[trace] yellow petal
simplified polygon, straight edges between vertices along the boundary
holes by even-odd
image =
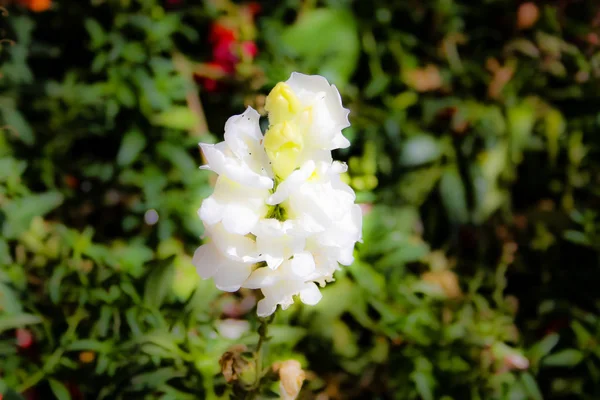
[[[265,110],[267,110],[269,114],[269,122],[273,125],[292,119],[301,109],[301,105],[299,100],[289,85],[283,82],[279,82],[272,90],[266,98]]]
[[[283,122],[278,124],[272,125],[266,133],[264,139],[264,145],[268,156],[272,163],[273,170],[279,178],[284,179],[295,169],[299,166],[298,163],[299,156],[303,148],[303,139],[300,131],[293,123]]]

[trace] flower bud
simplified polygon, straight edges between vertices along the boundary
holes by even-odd
[[[266,103],[265,108],[269,114],[269,122],[273,125],[292,119],[300,110],[300,102],[290,86],[284,82],[279,82],[273,89],[266,98]]]
[[[238,344],[231,347],[228,351],[224,353],[219,361],[223,375],[228,383],[239,385],[241,388],[246,389],[250,388],[256,381],[256,367],[255,363],[244,355],[248,350],[245,345]]]
[[[266,132],[264,139],[264,144],[266,152],[272,162],[272,167],[275,174],[281,178],[285,178],[290,175],[292,171],[298,167],[298,159],[303,147],[303,141],[302,136],[296,126],[291,122],[285,121],[274,125]]]
[[[305,372],[303,371],[299,362],[295,360],[287,360],[274,365],[274,370],[279,373],[280,383],[279,387],[280,391],[280,398],[284,400],[292,400],[296,399],[300,391],[306,376]]]

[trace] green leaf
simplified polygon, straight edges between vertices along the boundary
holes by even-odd
[[[111,264],[116,268],[125,271],[133,276],[138,276],[142,274],[144,270],[144,264],[153,259],[153,253],[151,249],[141,244],[130,244],[126,246],[119,246],[113,249],[110,255],[116,257],[116,260],[111,260]]]
[[[356,68],[360,51],[360,45],[355,18],[351,13],[340,9],[327,9],[323,8],[305,12],[297,22],[282,33],[281,38],[286,50],[292,53],[302,64],[302,70],[308,73],[317,73],[324,76],[333,83],[341,85],[347,82]]]
[[[63,201],[63,196],[58,192],[48,192],[46,193],[29,195],[9,202],[4,208],[6,216],[6,220],[3,226],[3,233],[6,238],[15,238],[24,232],[29,228],[32,219],[36,216],[43,216],[60,205]]]
[[[430,383],[431,378],[425,374],[421,372],[415,372],[410,375],[415,384],[417,391],[423,400],[433,400],[434,398],[432,390]]]
[[[285,344],[286,346],[293,347],[299,341],[307,334],[307,330],[304,328],[286,325],[271,325],[269,328],[269,334],[270,338],[269,343],[270,345]]]
[[[198,124],[199,120],[197,115],[186,106],[174,106],[152,118],[151,122],[155,125],[173,129],[186,130],[191,130]]]
[[[583,246],[591,246],[592,242],[588,236],[583,232],[581,232],[573,230],[566,230],[563,234],[564,239]]]
[[[578,344],[580,348],[585,348],[591,346],[595,346],[595,342],[594,337],[579,321],[574,321],[571,323],[571,327],[575,334],[577,339]]]
[[[512,107],[507,110],[507,117],[509,130],[511,137],[511,159],[517,164],[521,162],[523,158],[522,152],[526,147],[529,141],[536,120],[535,109],[529,103],[523,102],[520,104]]]
[[[359,285],[373,296],[378,296],[385,293],[385,277],[376,271],[368,264],[356,260],[349,268],[350,271]]]
[[[67,266],[61,265],[55,269],[49,281],[48,286],[49,296],[51,300],[56,305],[60,299],[60,290],[61,282],[67,271]]]
[[[165,367],[149,372],[140,374],[135,376],[131,378],[131,383],[133,387],[137,389],[148,388],[155,388],[158,386],[162,385],[172,378],[185,376],[185,373],[183,371],[179,371],[172,367]]]
[[[146,139],[140,131],[136,130],[133,130],[126,133],[122,140],[117,156],[117,161],[118,165],[122,166],[126,166],[134,162],[137,158],[146,145]]]
[[[546,336],[540,341],[531,347],[531,348],[528,352],[528,357],[533,364],[537,363],[545,356],[550,353],[552,349],[556,346],[559,340],[559,336],[556,332]]]
[[[70,400],[71,398],[70,394],[68,390],[63,383],[60,382],[54,379],[49,379],[49,384],[52,391],[58,400]]]
[[[333,342],[333,351],[336,353],[348,358],[353,358],[357,357],[360,351],[357,341],[357,335],[345,323],[340,320],[334,320],[331,328],[331,338]]]
[[[553,164],[555,163],[559,152],[559,140],[564,133],[566,126],[565,120],[562,114],[556,109],[552,109],[545,115],[545,131],[547,142],[547,147],[550,160]]]
[[[542,362],[544,366],[571,367],[575,366],[581,362],[584,357],[582,352],[578,350],[574,349],[566,349],[556,353],[548,356],[543,359]]]
[[[465,188],[459,173],[457,167],[453,166],[445,169],[440,180],[439,188],[442,201],[451,222],[462,224],[468,222],[469,214]]]
[[[31,146],[35,143],[35,139],[33,130],[27,121],[23,116],[17,109],[8,107],[3,107],[2,115],[5,127],[4,128],[8,127],[8,131],[26,144]]]
[[[126,107],[130,107],[130,108],[134,106],[136,101],[136,97],[134,92],[127,84],[123,83],[119,83],[119,85],[117,86],[115,94],[121,104]]]
[[[379,95],[386,90],[390,83],[392,79],[387,75],[382,75],[380,74],[372,79],[364,90],[364,95],[368,98],[372,98]]]
[[[165,300],[166,296],[170,293],[175,272],[175,267],[173,261],[175,257],[172,256],[161,262],[160,265],[154,267],[152,271],[148,276],[144,290],[144,303],[149,306],[159,308]]]
[[[2,393],[0,390],[0,394],[2,394],[4,395],[3,400],[25,400],[25,399],[22,395],[11,389],[9,389]]]
[[[67,351],[92,351],[96,352],[101,353],[109,352],[112,348],[112,343],[108,342],[103,342],[91,339],[84,339],[80,340],[77,340],[69,344],[66,348]]]
[[[96,49],[104,44],[106,40],[106,34],[101,25],[95,20],[89,18],[85,20],[85,27],[89,34],[91,39],[91,45],[93,49]]]
[[[17,328],[21,328],[29,325],[41,323],[42,321],[41,317],[35,315],[29,314],[19,314],[21,315],[5,316],[0,317],[0,333],[9,330]]]
[[[525,389],[529,395],[529,398],[535,400],[543,400],[543,396],[535,379],[530,373],[526,372],[521,374],[521,381]]]
[[[400,165],[408,167],[412,167],[432,162],[438,159],[441,155],[441,148],[437,139],[430,135],[426,134],[420,134],[410,138],[404,143],[400,157]]]
[[[197,170],[197,165],[193,158],[182,148],[167,142],[162,142],[157,145],[157,150],[160,155],[168,160],[182,173],[184,177],[189,176],[187,172],[192,172]]]
[[[133,63],[142,63],[146,58],[146,53],[144,48],[141,43],[137,42],[128,42],[125,46],[123,50],[122,55],[124,59]]]
[[[9,286],[4,284],[5,283],[0,282],[0,310],[5,313],[12,315],[17,314],[22,312],[22,307],[18,297],[18,293]]]

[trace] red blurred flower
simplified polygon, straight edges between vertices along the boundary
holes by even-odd
[[[259,3],[255,2],[251,2],[248,4],[248,8],[250,12],[253,17],[257,15],[261,10],[261,6]]]
[[[212,24],[209,38],[210,42],[214,43],[222,41],[228,42],[232,42],[236,40],[237,36],[236,32],[232,29],[220,23],[216,22]]]
[[[254,41],[246,41],[241,44],[242,52],[246,55],[253,58],[257,55],[258,51],[258,49]]]
[[[204,89],[210,92],[213,92],[217,90],[219,85],[219,80],[229,75],[230,73],[224,66],[219,63],[215,62],[211,62],[206,64],[205,63],[202,73],[196,73],[196,77],[198,81]]]
[[[209,41],[212,45],[212,58],[210,62],[202,65],[195,72],[195,77],[200,84],[208,91],[217,91],[220,79],[235,75],[237,63],[245,62],[254,58],[258,54],[258,49],[254,41],[250,40],[242,40],[239,27],[235,25],[234,20],[224,18],[213,23],[210,28]],[[240,9],[253,16],[260,11],[260,6],[256,3],[250,3]]]
[[[16,334],[17,346],[22,349],[28,349],[32,345],[34,341],[34,337],[30,331],[26,329],[19,328],[16,330]]]
[[[213,63],[219,64],[225,71],[229,73],[233,73],[238,59],[233,51],[234,49],[235,42],[226,40],[222,40],[217,42],[213,48]]]
[[[18,0],[18,3],[28,8],[32,11],[37,12],[42,12],[47,10],[51,7],[52,1],[50,0]]]

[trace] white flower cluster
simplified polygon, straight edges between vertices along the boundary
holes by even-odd
[[[316,282],[322,286],[331,281],[340,264],[347,265],[353,262],[354,244],[361,239],[362,215],[353,190],[340,180],[340,174],[346,171],[346,165],[332,159],[331,150],[348,147],[350,143],[340,131],[349,126],[347,109],[343,108],[339,92],[322,77],[293,73],[289,81],[278,83],[265,100],[270,126],[263,137],[259,125],[259,114],[249,107],[243,114],[231,117],[225,125],[224,142],[200,145],[208,164],[203,167],[219,174],[213,195],[204,200],[199,210],[209,241],[196,250],[193,260],[199,274],[203,279],[212,278],[219,289],[234,292],[241,287],[261,290],[264,297],[258,304],[258,316],[269,316],[280,304],[284,310],[293,303],[293,296],[298,295],[305,304],[314,305],[322,298]]]

